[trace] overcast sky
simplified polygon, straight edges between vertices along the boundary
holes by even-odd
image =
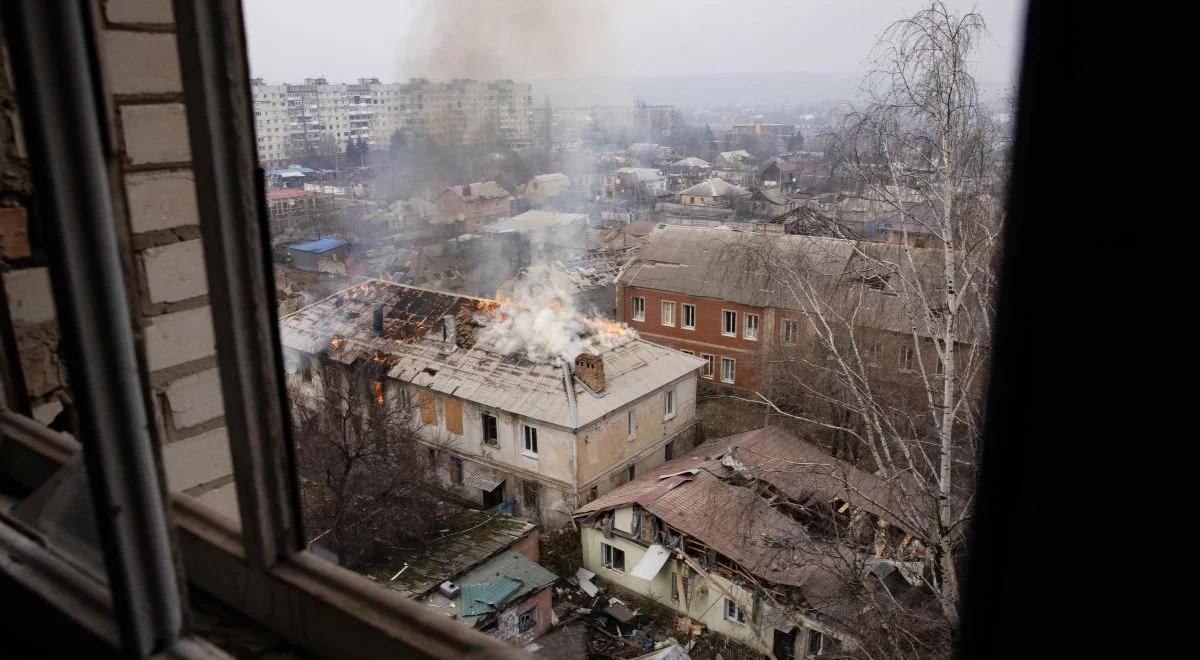
[[[861,74],[864,58],[882,31],[892,22],[927,4],[918,0],[334,0],[243,0],[253,75],[273,83],[302,81],[305,77],[324,76],[331,82],[348,82],[369,75],[394,83],[417,75],[437,79],[456,77],[536,79],[648,76],[786,71]],[[953,10],[977,9],[984,17],[990,33],[977,53],[976,72],[979,79],[1007,85],[1016,70],[1025,1],[1021,0],[947,0]]]

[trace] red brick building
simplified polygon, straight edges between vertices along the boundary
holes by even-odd
[[[643,339],[696,355],[710,362],[700,373],[704,380],[746,389],[758,388],[764,355],[771,349],[805,344],[811,332],[802,295],[765,272],[769,269],[755,259],[755,245],[764,240],[812,270],[810,275],[836,285],[853,284],[865,289],[875,314],[855,326],[868,329],[871,343],[865,350],[873,361],[901,372],[913,371],[911,333],[900,298],[875,289],[876,281],[885,282],[888,276],[879,277],[875,260],[903,263],[902,256],[882,253],[903,249],[898,246],[823,237],[783,235],[770,236],[727,229],[658,225],[638,254],[616,280],[617,318],[637,330]],[[922,356],[936,362],[931,345],[922,348]],[[924,250],[916,260],[928,260],[936,251]]]
[[[461,222],[460,229],[461,233],[477,234],[486,223],[510,216],[510,194],[494,181],[487,181],[448,187],[437,196],[434,201],[440,210],[441,219],[435,222],[456,224]]]

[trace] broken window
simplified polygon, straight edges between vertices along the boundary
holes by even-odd
[[[819,632],[810,629],[807,636],[806,653],[809,656],[815,656],[820,654],[823,649],[823,640],[824,636]]]
[[[536,625],[537,621],[537,607],[536,605],[519,616],[518,627],[519,632],[523,633],[533,629]]]
[[[632,297],[632,319],[636,321],[644,321],[645,317],[645,301],[644,297]]]
[[[618,572],[624,572],[625,568],[625,554],[623,550],[614,547],[606,543],[601,543],[601,554],[602,566]]]
[[[674,440],[667,442],[664,446],[664,461],[669,461],[673,459]]]
[[[537,438],[537,429],[527,425],[523,425],[523,450],[525,454],[536,456],[538,451]]]
[[[724,598],[724,617],[729,621],[741,624],[745,623],[745,613],[741,606],[729,598]]]
[[[497,418],[488,413],[481,413],[482,425],[482,439],[484,443],[494,446],[498,446],[498,431]]]

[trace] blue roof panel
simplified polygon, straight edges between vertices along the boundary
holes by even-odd
[[[288,245],[289,249],[306,252],[321,253],[349,244],[346,240],[333,238],[325,238],[307,242]]]

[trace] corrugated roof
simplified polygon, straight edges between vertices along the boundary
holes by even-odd
[[[287,248],[299,251],[317,253],[325,252],[349,244],[346,240],[334,238],[325,238],[312,241],[288,245]]]
[[[472,467],[464,467],[468,473],[465,477],[462,483],[463,487],[478,488],[486,492],[493,490],[504,481],[505,476],[489,469],[475,464],[466,464]]]
[[[280,319],[281,339],[285,347],[348,364],[377,358],[390,366],[389,377],[492,408],[572,429],[582,427],[673,381],[695,372],[706,363],[699,358],[632,337],[600,354],[605,366],[606,385],[602,396],[597,396],[572,379],[578,418],[572,416],[564,384],[563,365],[556,363],[533,362],[519,355],[504,355],[475,344],[474,335],[499,303],[377,280],[369,280]],[[442,317],[448,313],[455,318],[457,349],[448,353],[441,337]],[[376,309],[383,308],[383,334],[374,331],[373,317]]]
[[[479,585],[464,585],[458,600],[460,613],[464,617],[477,616],[493,612],[514,593],[521,589],[522,581],[505,576],[501,576],[496,579]]]
[[[494,585],[497,592],[500,586],[495,583],[503,578],[519,582],[521,586],[496,603],[501,610],[506,603],[518,602],[527,595],[553,584],[558,579],[557,575],[515,551],[508,550],[477,566],[449,579],[463,587],[463,591],[452,601],[437,592],[430,593],[423,602],[445,615],[458,615],[465,625],[472,626],[491,610],[475,615],[467,615],[463,608],[463,599],[467,596],[469,585]]]
[[[737,186],[731,184],[718,177],[714,177],[693,186],[679,193],[681,195],[705,196],[712,197],[719,197],[728,195],[741,196],[750,194],[749,192]]]

